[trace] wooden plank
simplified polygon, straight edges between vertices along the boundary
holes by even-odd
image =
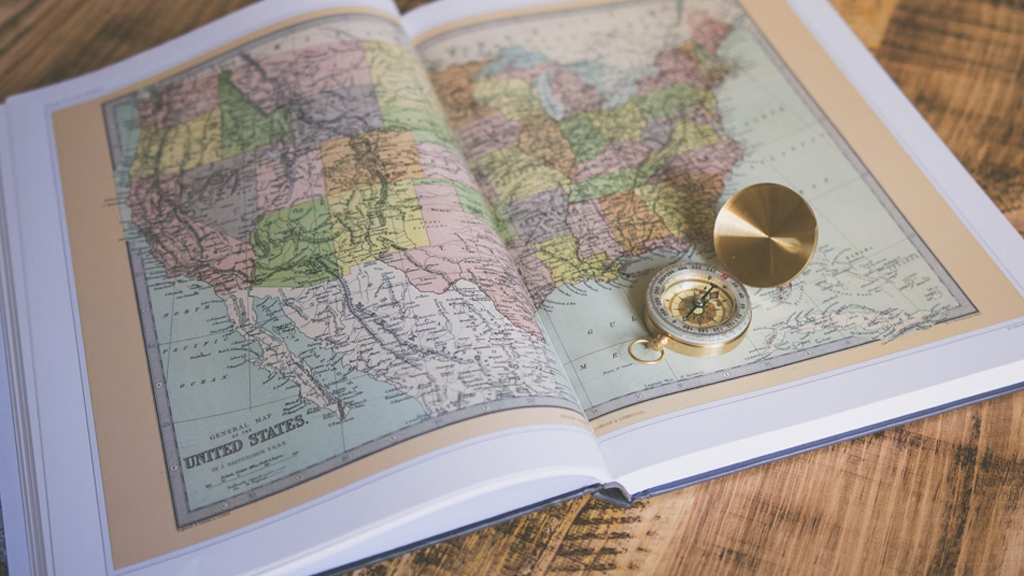
[[[1017,394],[651,499],[624,511],[586,497],[361,570],[364,575],[435,574],[641,574],[942,573],[1018,574],[1024,563],[1024,513],[1019,506],[1024,488],[1024,395]],[[839,11],[1020,231],[1024,231],[1024,84],[1024,4],[994,0],[832,0]],[[190,1],[122,0],[8,0],[0,5],[0,98],[94,70],[156,45],[249,3],[245,0]],[[407,9],[423,0],[400,2]]]
[[[960,160],[972,173],[1018,230],[1024,232],[1024,64],[1024,5],[990,0],[902,0],[895,11],[877,55],[880,61]]]

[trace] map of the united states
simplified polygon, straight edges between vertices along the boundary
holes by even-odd
[[[154,389],[178,522],[185,526],[297,484],[417,435],[490,412],[528,406],[559,406],[597,417],[640,401],[887,338],[973,312],[970,303],[735,3],[729,0],[635,0],[499,18],[449,30],[412,47],[395,23],[376,16],[351,14],[321,18],[276,32],[104,104],[119,203],[134,276]],[[754,320],[745,342],[729,355],[697,361],[672,354],[656,367],[630,362],[625,345],[644,334],[642,293],[650,274],[680,258],[714,261],[712,230],[718,206],[737,189],[763,180],[784,183],[805,196],[819,217],[820,250],[803,276],[789,286],[753,292]]]
[[[632,0],[511,14],[430,35],[418,45],[457,139],[503,238],[588,416],[595,418],[641,401],[809,359],[880,339],[886,340],[975,310],[793,76],[737,3],[730,0]],[[656,367],[631,362],[625,348],[635,338],[645,337],[643,290],[655,271],[681,258],[716,263],[712,239],[716,212],[729,196],[745,186],[765,181],[782,183],[802,193],[818,215],[819,254],[799,279],[778,289],[753,291],[754,322],[740,348],[720,358],[696,360],[672,353]]]
[[[322,19],[275,34],[106,105],[126,235],[139,271],[143,322],[151,316],[161,361],[150,368],[159,394],[166,391],[176,453],[167,455],[169,470],[183,475],[184,492],[176,495],[180,522],[187,523],[245,502],[250,491],[267,494],[439,426],[502,408],[549,405],[579,409],[572,390],[535,318],[535,308],[499,236],[492,213],[454,139],[422,65],[395,24],[376,17],[352,15]]]
[[[723,182],[743,153],[740,144],[722,133],[714,90],[730,67],[715,54],[719,44],[732,28],[700,11],[687,14],[693,39],[654,54],[651,75],[632,79],[635,87],[628,99],[613,103],[598,87],[603,70],[598,62],[563,64],[519,47],[501,49],[497,58],[449,67],[432,75],[438,94],[450,114],[449,119],[488,202],[495,207],[495,219],[538,307],[556,287],[590,280],[615,280],[621,258],[663,248],[685,253],[699,241],[708,246]]]

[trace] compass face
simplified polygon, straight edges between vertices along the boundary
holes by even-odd
[[[718,276],[700,273],[677,276],[678,281],[666,288],[661,297],[661,303],[675,319],[693,328],[707,328],[724,325],[736,312],[736,297]]]
[[[751,321],[751,308],[749,296],[743,285],[725,273],[709,265],[692,262],[681,262],[663,270],[655,276],[648,290],[646,307],[649,321],[653,324],[652,329],[683,345],[682,349],[693,355],[711,356],[716,355],[716,350],[726,350],[743,338]]]

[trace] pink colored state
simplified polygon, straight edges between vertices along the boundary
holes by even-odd
[[[459,243],[464,242],[466,231],[482,227],[476,217],[466,213],[463,209],[455,189],[451,185],[437,184],[422,184],[414,186],[420,205],[428,239],[431,245],[437,246],[452,242]]]
[[[426,178],[451,180],[476,188],[476,181],[462,157],[447,147],[436,143],[417,143],[417,149],[424,174]]]
[[[691,57],[678,48],[670,48],[659,53],[655,59],[655,66],[659,69],[659,73],[652,77],[646,78],[640,83],[639,94],[645,94],[678,84],[704,85],[705,81],[700,71],[698,62],[694,61]]]
[[[530,296],[535,306],[540,306],[546,297],[554,291],[556,287],[550,269],[537,258],[534,247],[520,240],[514,240],[508,244],[508,252],[518,265],[519,273],[525,282]]]
[[[415,189],[420,203],[428,237],[432,246],[407,250],[390,254],[382,258],[385,263],[406,273],[409,280],[420,291],[440,294],[446,292],[456,281],[465,280],[476,285],[491,301],[497,310],[515,326],[528,333],[541,337],[540,331],[534,320],[529,297],[500,239],[490,228],[463,211],[456,192],[453,187],[442,185],[416,185]]]
[[[358,85],[368,85],[372,83],[369,66],[363,49],[359,41],[344,41],[282,53],[259,60],[256,65],[249,63],[234,70],[230,79],[263,113],[269,113],[295,99]]]
[[[692,39],[697,43],[703,47],[705,51],[711,54],[715,54],[721,41],[731,32],[732,28],[731,26],[713,19],[705,11],[691,13],[687,19],[692,31]]]
[[[216,110],[219,102],[218,89],[218,79],[215,74],[205,73],[166,85],[162,85],[147,99],[136,99],[136,105],[142,126],[154,126],[159,129],[180,124],[199,116]],[[140,94],[147,93],[143,90]]]
[[[316,149],[297,154],[289,143],[280,143],[258,150],[256,160],[258,212],[259,216],[307,201],[322,197],[326,194],[320,150]]]
[[[471,162],[501,148],[516,145],[521,126],[518,122],[508,120],[501,112],[495,112],[460,128],[455,132],[466,159]]]
[[[640,164],[650,154],[650,150],[638,142],[626,142],[612,141],[602,153],[596,157],[579,165],[576,173],[573,177],[573,182],[581,182],[605,174],[613,173]]]
[[[180,192],[179,175],[166,175],[133,182],[127,201],[134,222],[144,234],[153,255],[165,268],[168,276],[182,276],[206,282],[219,292],[232,291],[249,285],[255,256],[249,244],[233,238],[207,225],[188,219],[180,209]]]
[[[597,254],[606,254],[609,259],[613,261],[625,255],[623,250],[610,231],[599,204],[599,200],[596,199],[569,205],[568,226],[579,243],[579,258],[584,259]]]
[[[551,90],[555,97],[561,101],[565,108],[563,116],[568,117],[582,112],[601,109],[602,95],[597,88],[588,84],[584,84],[576,74],[569,72],[559,71],[551,81]]]
[[[740,144],[733,140],[726,138],[715,143],[668,159],[648,181],[649,184],[657,183],[678,174],[708,173],[726,176],[731,173],[733,166],[742,159],[742,148]]]

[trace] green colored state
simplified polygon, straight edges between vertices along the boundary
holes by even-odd
[[[287,108],[280,108],[268,114],[264,114],[230,81],[231,71],[225,71],[219,75],[218,92],[219,104],[221,112],[221,134],[222,158],[233,157],[266,145],[292,138],[291,114]]]
[[[601,175],[572,185],[569,196],[569,203],[581,202],[599,198],[634,188],[643,180],[638,180],[638,167],[632,167],[617,172]]]
[[[645,95],[634,97],[631,101],[646,119],[662,118],[696,105],[702,105],[709,109],[717,109],[717,103],[713,94],[704,88],[690,84],[679,83]]]
[[[640,165],[608,174],[604,174],[572,185],[570,189],[569,203],[580,202],[600,198],[645,185],[669,159],[690,152],[712,145],[722,140],[723,136],[712,127],[698,124],[687,118],[681,118],[676,121],[668,143],[664,147],[648,156]]]
[[[447,123],[443,118],[427,111],[408,108],[383,108],[381,112],[385,130],[411,131],[417,143],[437,143],[457,151],[459,147]]]
[[[251,235],[253,250],[256,257],[253,272],[253,283],[259,286],[291,287],[312,286],[340,277],[340,271],[328,202],[325,197],[266,214],[261,217]]]
[[[255,285],[292,287],[313,286],[348,274],[352,266],[374,261],[389,253],[429,245],[421,209],[415,192],[413,179],[352,190],[303,203],[267,214],[260,218],[251,237],[256,258],[253,275]]]
[[[494,214],[491,208],[487,202],[477,190],[458,182],[449,182],[455,189],[459,199],[462,209],[467,213],[474,216],[489,226],[497,232],[498,228]]]
[[[504,205],[494,206],[493,211],[495,219],[495,228],[503,242],[508,243],[519,238],[518,232],[507,213]]]
[[[474,162],[471,166],[477,173],[486,174],[489,182],[496,193],[498,204],[504,205],[538,192],[552,189],[560,186],[568,190],[570,182],[564,174],[547,166],[539,159],[526,153],[516,146],[509,146],[493,152]]]
[[[577,165],[597,157],[605,149],[607,142],[597,125],[593,122],[591,114],[582,113],[572,116],[561,121],[560,127],[576,157]]]
[[[682,237],[701,232],[707,232],[713,229],[716,216],[716,203],[708,199],[699,198],[667,182],[635,188],[634,192],[662,221],[673,236]]]

